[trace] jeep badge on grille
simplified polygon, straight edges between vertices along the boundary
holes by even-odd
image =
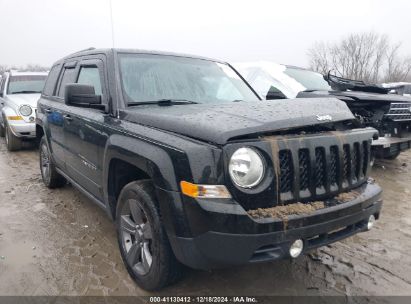
[[[331,115],[318,115],[316,116],[318,121],[332,121],[332,119],[333,119]]]

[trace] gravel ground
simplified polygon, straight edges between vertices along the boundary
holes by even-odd
[[[113,224],[102,210],[71,186],[52,191],[45,188],[42,183],[38,167],[38,151],[33,149],[12,153],[5,151],[4,139],[0,139],[0,295],[153,295],[138,288],[129,277],[121,261]],[[294,261],[287,260],[246,266],[209,272],[188,270],[184,280],[155,294],[158,295],[247,295],[251,296],[276,295],[411,295],[411,206],[409,200],[411,188],[411,152],[406,152],[394,161],[378,162],[371,174],[384,189],[384,205],[381,218],[373,230],[317,250]]]

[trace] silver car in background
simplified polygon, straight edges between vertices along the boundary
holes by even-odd
[[[35,123],[37,102],[43,89],[47,74],[46,72],[21,72],[12,70],[4,73],[1,78],[0,89],[0,137],[6,137],[6,144],[9,151],[19,150],[22,146],[23,141],[36,138],[36,130]]]

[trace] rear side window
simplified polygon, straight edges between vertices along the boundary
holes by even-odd
[[[86,66],[81,68],[78,79],[77,83],[81,84],[85,84],[94,86],[96,96],[97,95],[102,95],[101,81],[99,71],[97,67],[95,66]]]
[[[66,68],[64,69],[64,73],[62,77],[62,80],[60,85],[58,97],[64,98],[65,88],[66,85],[70,83],[75,83],[76,71],[77,70],[73,67],[69,67],[71,68]]]
[[[53,96],[56,85],[58,78],[60,70],[61,65],[59,64],[55,65],[54,65],[50,71],[50,72],[47,79],[42,93],[47,96]]]

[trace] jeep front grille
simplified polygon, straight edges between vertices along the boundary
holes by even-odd
[[[278,175],[277,200],[284,202],[310,201],[327,198],[356,187],[366,181],[369,168],[371,141],[374,131],[367,127],[361,131],[354,131],[327,133],[315,135],[307,135],[303,137],[272,137],[266,138],[271,142],[273,157],[278,157]]]
[[[338,183],[339,162],[339,159],[338,146],[335,146],[335,145],[330,147],[330,168],[329,172],[330,176],[330,180],[331,186],[336,187]]]
[[[394,121],[406,121],[411,120],[411,103],[391,103],[390,108],[387,114],[385,114],[386,117]]]
[[[280,188],[281,192],[287,192],[292,190],[293,174],[293,166],[292,161],[291,152],[287,150],[282,150],[284,151],[280,151],[279,155],[280,163]]]
[[[309,150],[307,149],[300,149],[299,152],[299,174],[300,186],[300,190],[307,190],[309,186],[309,181],[310,177],[309,175],[310,169],[310,165]]]
[[[324,149],[321,147],[317,147],[315,150],[315,184],[317,188],[321,188],[325,186],[325,180],[326,174],[325,169],[326,171],[326,165]]]

